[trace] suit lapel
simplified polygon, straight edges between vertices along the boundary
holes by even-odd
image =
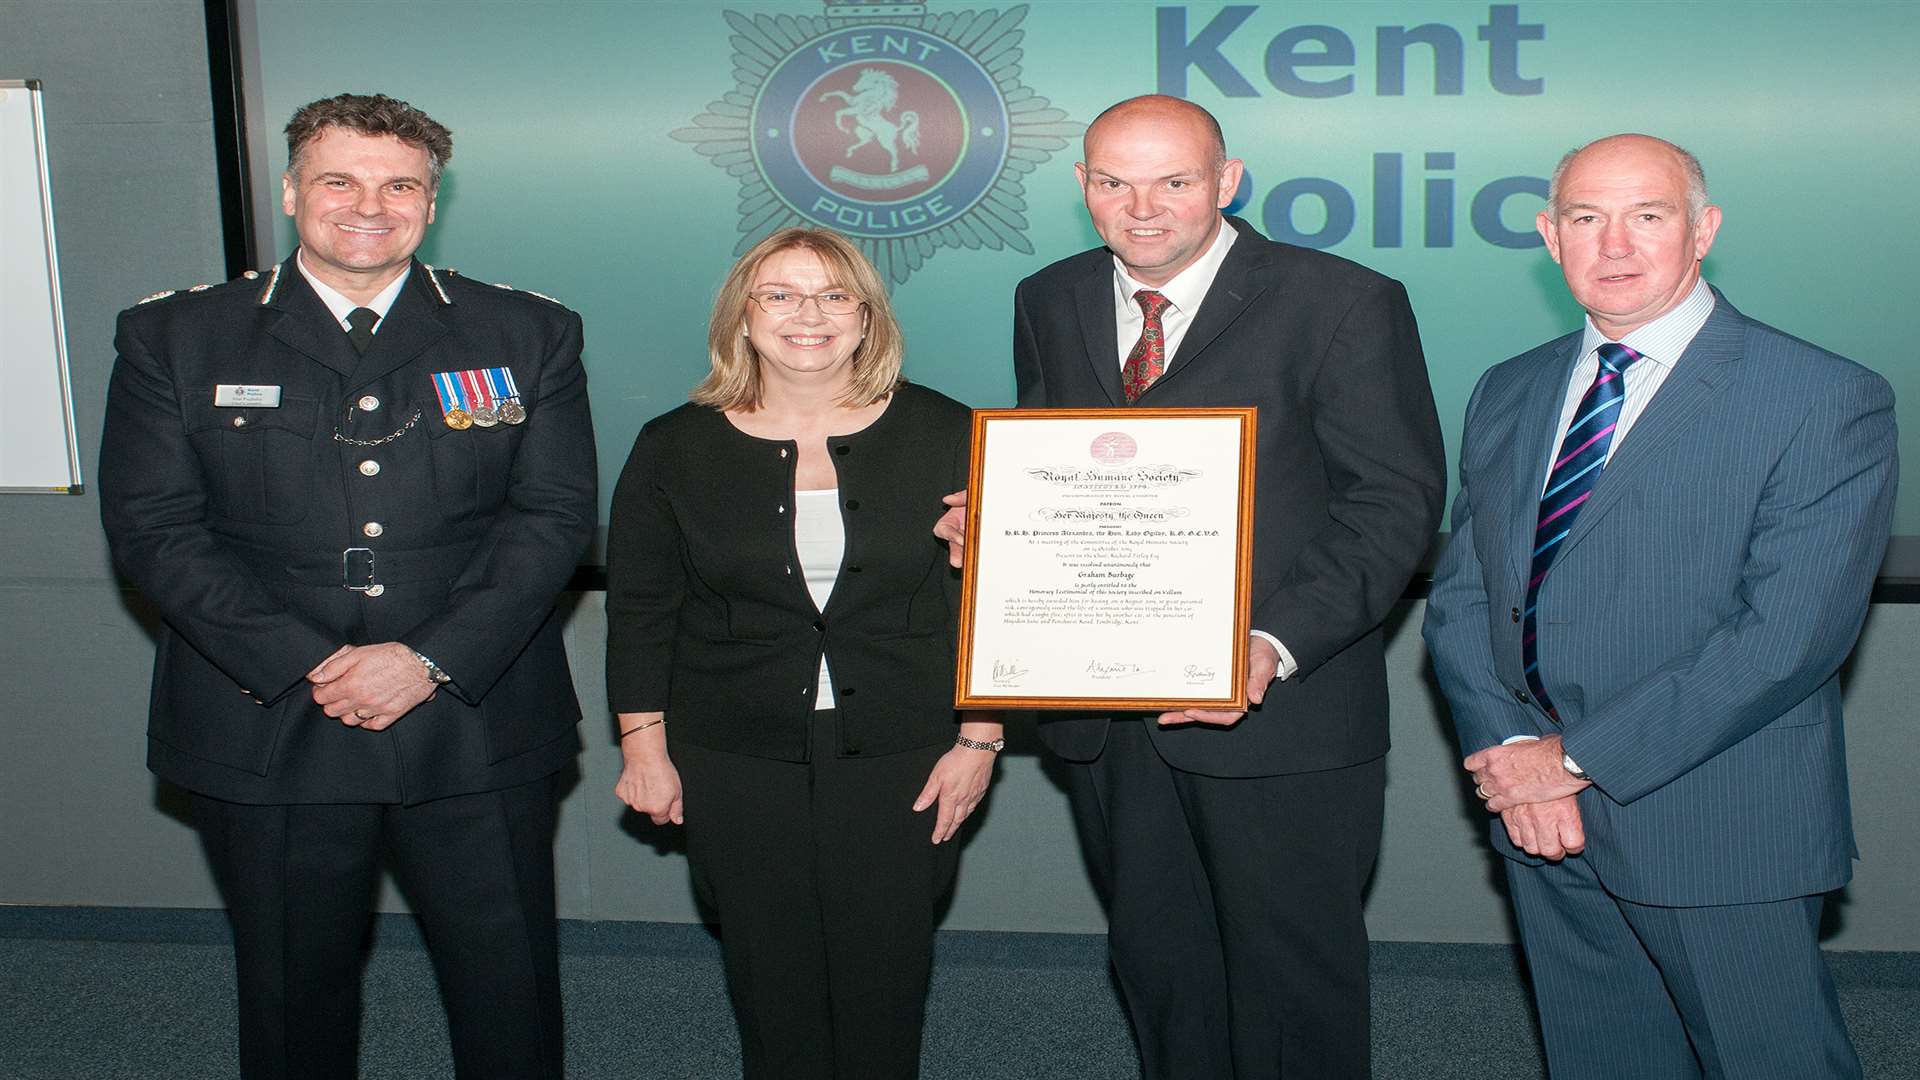
[[[1112,261],[1099,260],[1101,272],[1090,274],[1074,289],[1082,340],[1096,381],[1114,407],[1126,404],[1120,380],[1120,358],[1117,341]]]
[[[1513,515],[1509,545],[1510,567],[1515,580],[1523,583],[1531,564],[1538,509],[1548,470],[1560,437],[1560,418],[1573,369],[1580,358],[1579,347],[1583,337],[1578,332],[1556,346],[1550,346],[1546,361],[1537,365],[1515,428]]]
[[[1744,338],[1741,315],[1716,293],[1715,309],[1611,457],[1593,491],[1589,504],[1582,510],[1566,539],[1560,558],[1593,531],[1597,523],[1633,489],[1648,470],[1674,453],[1674,444],[1691,426],[1692,417],[1723,390],[1736,370],[1730,362],[1740,359]]]
[[[370,383],[408,363],[422,351],[448,333],[448,327],[437,318],[434,300],[427,284],[420,279],[425,272],[416,261],[409,271],[409,279],[378,328],[366,353],[358,357],[349,377],[349,390]]]
[[[345,333],[295,264],[294,256],[289,255],[280,265],[278,286],[267,308],[276,315],[268,328],[268,333],[284,344],[344,376],[350,374],[359,359]]]
[[[1237,228],[1240,235],[1228,252],[1176,352],[1156,386],[1160,385],[1190,363],[1243,314],[1268,287],[1255,272],[1267,264],[1268,248],[1250,228],[1240,229],[1235,219],[1225,218],[1222,228]]]

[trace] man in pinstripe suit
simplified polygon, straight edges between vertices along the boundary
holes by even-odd
[[[1538,227],[1587,318],[1584,328],[1498,365],[1483,376],[1468,407],[1451,541],[1436,572],[1424,630],[1477,793],[1500,818],[1492,839],[1502,854],[1533,979],[1552,1076],[1557,1078],[1860,1077],[1817,940],[1823,894],[1846,883],[1854,859],[1837,670],[1855,642],[1888,534],[1897,472],[1892,390],[1877,374],[1744,316],[1700,276],[1720,221],[1694,156],[1662,140],[1626,134],[1594,142],[1562,159]]]

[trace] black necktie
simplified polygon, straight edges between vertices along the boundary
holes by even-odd
[[[374,327],[381,317],[370,308],[360,307],[350,312],[347,319],[349,325],[348,336],[357,352],[363,354],[372,343]]]

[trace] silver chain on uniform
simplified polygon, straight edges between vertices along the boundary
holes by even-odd
[[[357,439],[345,436],[335,427],[332,436],[335,442],[358,447],[375,447],[395,440],[407,433],[422,418],[422,411],[416,410],[410,418],[397,430],[383,437],[369,440]]]

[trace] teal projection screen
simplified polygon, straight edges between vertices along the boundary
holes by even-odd
[[[1248,173],[1237,211],[1272,237],[1336,252],[1404,280],[1412,296],[1451,453],[1471,385],[1485,367],[1578,325],[1579,316],[1531,226],[1555,160],[1575,144],[1622,129],[1660,134],[1696,151],[1726,217],[1706,274],[1743,311],[1882,371],[1901,398],[1904,457],[1920,463],[1920,358],[1898,323],[1915,305],[1908,263],[1920,246],[1920,218],[1909,195],[1920,172],[1920,66],[1911,62],[1920,6],[1905,2],[1323,2],[1188,4],[1054,0],[1009,7],[969,2],[839,3],[816,0],[256,0],[240,9],[261,263],[292,250],[292,230],[277,208],[285,120],[300,103],[342,91],[385,92],[410,100],[453,128],[456,148],[423,258],[557,297],[585,316],[604,498],[641,423],[678,404],[705,369],[704,330],[712,295],[737,251],[778,224],[813,220],[859,236],[889,275],[909,344],[908,375],[976,406],[1009,405],[1011,294],[1016,281],[1048,262],[1095,244],[1072,174],[1081,127],[1111,101],[1148,91],[1184,96],[1214,111]],[[1889,575],[1920,575],[1920,497],[1901,498]]]

